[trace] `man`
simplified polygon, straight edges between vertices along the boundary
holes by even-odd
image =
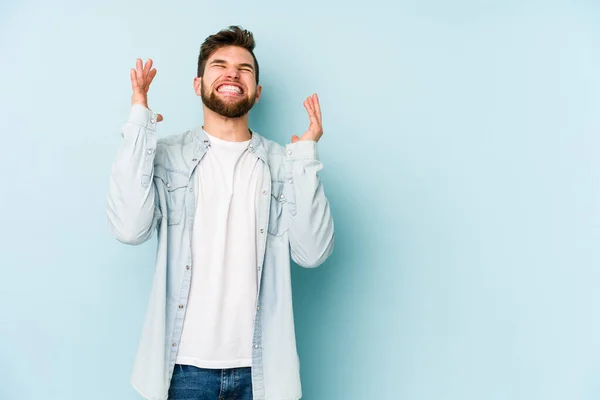
[[[140,58],[130,73],[133,91],[131,115],[122,130],[123,141],[111,171],[107,205],[109,227],[120,242],[135,245],[146,242],[157,229],[158,247],[153,286],[131,382],[141,395],[150,400],[179,399],[291,400],[302,397],[294,329],[290,274],[290,257],[302,267],[316,267],[328,258],[334,246],[334,224],[318,173],[322,166],[318,159],[316,144],[323,134],[319,102],[316,93],[303,102],[311,121],[308,130],[300,137],[294,135],[285,148],[262,137],[248,127],[248,113],[261,96],[258,63],[253,52],[255,44],[252,32],[233,26],[208,37],[201,47],[194,89],[203,102],[204,125],[164,139],[156,139],[156,125],[163,117],[148,109],[148,89],[157,72],[149,59],[143,67]]]

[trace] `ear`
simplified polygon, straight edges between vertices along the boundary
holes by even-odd
[[[201,86],[202,78],[200,77],[195,77],[193,82],[193,86],[194,90],[197,95],[197,96],[201,96]]]
[[[257,84],[256,93],[255,104],[259,101],[262,91],[262,86],[258,85]]]

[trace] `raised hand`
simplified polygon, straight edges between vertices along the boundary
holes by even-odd
[[[149,109],[147,96],[150,85],[156,75],[157,71],[152,65],[153,61],[148,59],[142,69],[142,60],[138,58],[136,61],[136,68],[130,70],[130,76],[132,84],[132,104],[140,104]],[[157,117],[157,121],[162,121],[163,119],[162,115],[158,114]]]
[[[318,97],[316,93],[304,100],[304,106],[308,113],[310,122],[308,129],[301,137],[294,135],[292,137],[292,143],[296,143],[300,140],[311,140],[318,141],[323,134],[322,117]]]

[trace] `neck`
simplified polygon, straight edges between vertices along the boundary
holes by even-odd
[[[250,140],[251,136],[248,125],[248,113],[240,118],[230,118],[224,117],[216,113],[204,106],[204,124],[202,127],[207,133],[218,138],[226,141],[239,142]]]

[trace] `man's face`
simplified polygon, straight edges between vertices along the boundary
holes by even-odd
[[[234,46],[226,46],[215,51],[207,61],[202,78],[195,78],[196,93],[200,95],[205,106],[214,112],[228,118],[238,118],[246,115],[258,100],[261,92],[261,87],[256,84],[254,60],[250,52],[243,48]]]

